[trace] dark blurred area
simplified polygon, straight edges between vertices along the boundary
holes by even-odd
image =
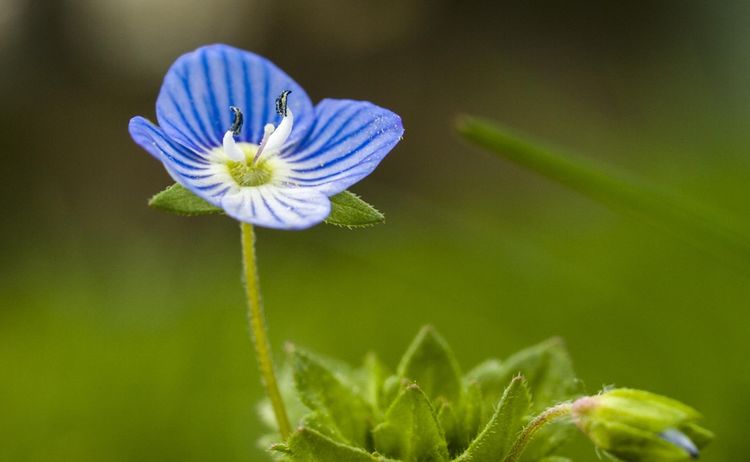
[[[315,100],[331,97],[371,100],[402,115],[406,137],[374,174],[353,189],[386,213],[388,224],[357,232],[322,226],[306,232],[259,232],[260,272],[274,346],[279,353],[286,339],[355,363],[371,348],[393,365],[420,325],[433,322],[454,347],[466,370],[487,356],[502,357],[553,334],[566,338],[581,376],[592,393],[607,384],[642,388],[676,397],[701,409],[718,436],[704,461],[733,460],[750,451],[745,426],[750,410],[749,276],[637,219],[621,215],[465,144],[453,132],[453,119],[462,112],[490,117],[592,159],[617,166],[716,211],[739,230],[750,232],[750,53],[750,2],[520,2],[427,0],[252,0],[0,0],[0,150],[2,159],[0,252],[0,461],[263,460],[255,405],[261,394],[249,344],[240,283],[239,238],[235,223],[219,217],[185,219],[147,209],[146,199],[172,182],[162,167],[129,139],[126,122],[135,114],[154,119],[154,102],[166,68],[181,54],[207,43],[224,42],[265,55],[294,77]],[[590,447],[576,444],[568,450],[576,460],[598,460]]]

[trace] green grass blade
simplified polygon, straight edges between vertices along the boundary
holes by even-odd
[[[458,119],[457,130],[467,140],[521,166],[527,168],[593,199],[620,210],[638,215],[655,225],[733,265],[750,272],[750,238],[732,228],[710,211],[702,209],[688,200],[674,195],[631,175],[598,165],[585,159],[546,147],[526,137],[515,134],[510,130],[491,121],[469,116],[463,116]]]

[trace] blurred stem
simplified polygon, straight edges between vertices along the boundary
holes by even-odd
[[[255,251],[255,233],[252,225],[245,223],[241,223],[242,252],[246,293],[248,305],[248,315],[251,334],[258,364],[266,394],[271,403],[282,439],[286,440],[291,433],[291,428],[275,375],[269,340],[267,336],[267,329],[261,299]]]
[[[572,407],[572,403],[562,403],[547,409],[537,416],[525,426],[515,441],[508,454],[505,458],[503,462],[517,462],[520,458],[524,450],[535,434],[539,430],[544,426],[549,423],[560,417],[566,416],[570,414]]]
[[[702,207],[694,202],[670,193],[633,176],[557,150],[548,148],[489,120],[468,116],[458,118],[457,130],[463,137],[495,154],[542,175],[591,198],[624,211],[634,213],[687,242],[746,272],[750,271],[750,239],[745,233],[738,231],[723,217],[716,216],[714,211]]]

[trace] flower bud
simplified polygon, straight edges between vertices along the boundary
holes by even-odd
[[[584,397],[573,403],[571,413],[574,421],[581,431],[589,437],[596,447],[623,461],[630,462],[657,462],[687,461],[698,457],[700,449],[709,443],[714,434],[695,423],[702,417],[697,411],[677,401],[648,392],[630,389],[614,389],[595,396]]]

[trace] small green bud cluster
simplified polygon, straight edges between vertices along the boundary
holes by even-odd
[[[574,402],[571,409],[573,420],[580,430],[589,437],[596,447],[621,460],[628,462],[670,462],[685,461],[697,458],[701,449],[713,439],[713,434],[696,423],[702,416],[691,407],[672,399],[644,391],[623,388],[606,391],[598,395],[581,398]]]

